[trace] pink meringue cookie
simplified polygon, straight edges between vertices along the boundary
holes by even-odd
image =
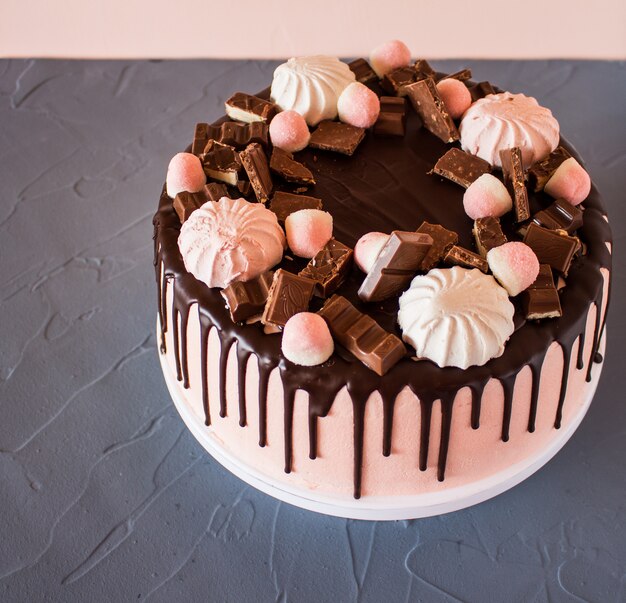
[[[436,86],[440,96],[444,103],[448,112],[453,119],[459,119],[472,104],[472,100],[471,95],[466,85],[462,82],[453,78],[447,78],[438,82]]]
[[[343,122],[356,127],[367,128],[372,127],[378,118],[380,111],[380,101],[377,95],[369,88],[363,84],[358,82],[353,82],[346,87],[339,97],[337,106],[339,119]]]
[[[273,145],[286,151],[291,153],[299,151],[303,149],[309,144],[310,134],[305,118],[294,110],[288,110],[279,113],[270,121],[269,130],[270,138]]]
[[[285,221],[285,228],[289,247],[295,255],[305,258],[312,258],[317,254],[332,237],[333,227],[333,220],[331,214],[322,210],[312,209],[304,209],[292,213],[288,215]]]
[[[565,160],[554,172],[546,184],[544,190],[553,197],[563,199],[574,205],[578,205],[588,197],[591,189],[591,181],[589,175],[574,157]]]
[[[323,363],[331,356],[334,350],[334,342],[326,322],[320,315],[308,312],[301,312],[291,317],[284,326],[281,347],[283,355],[294,364],[305,366],[315,366]]]
[[[203,170],[202,165],[198,157],[190,153],[182,152],[175,155],[171,160],[168,167],[166,179],[166,187],[168,196],[174,198],[178,193],[183,191],[192,192],[197,192],[201,190],[206,183],[206,176]]]
[[[371,51],[369,59],[372,67],[380,79],[386,74],[400,67],[408,66],[411,59],[411,53],[407,46],[402,42],[398,40],[393,40],[380,45]]]
[[[521,242],[509,242],[491,249],[487,254],[487,259],[491,272],[496,279],[507,291],[510,297],[514,297],[532,285],[539,273],[540,266],[537,256],[529,246]]]
[[[474,220],[487,217],[500,217],[512,209],[512,199],[505,185],[497,178],[490,174],[483,174],[470,185],[466,190],[463,197],[463,204],[466,214]]]
[[[270,269],[282,259],[285,243],[285,237],[275,214],[260,203],[251,203],[242,198],[236,199],[222,197],[219,202],[209,201],[194,211],[181,227],[178,243],[185,267],[190,273],[209,287],[218,287],[223,288],[235,281],[247,281]]]
[[[390,235],[382,232],[369,232],[362,236],[357,242],[354,248],[354,260],[359,269],[366,273],[369,273],[382,249],[388,241]]]

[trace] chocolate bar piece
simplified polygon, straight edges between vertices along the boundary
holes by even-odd
[[[556,169],[567,159],[572,156],[563,146],[558,146],[548,157],[532,165],[528,171],[529,185],[532,186],[534,192],[541,191]]]
[[[255,96],[240,92],[237,92],[225,102],[225,107],[226,113],[230,118],[234,120],[248,123],[257,122],[269,123],[276,113],[278,109],[275,104]]]
[[[249,144],[255,142],[267,147],[268,145],[268,128],[267,124],[260,122],[255,122],[244,124],[232,121],[228,121],[216,126],[203,123],[198,123],[195,130],[194,141],[192,145],[192,153],[197,154],[201,153],[210,139],[233,147],[239,150],[243,149]]]
[[[449,265],[453,265],[471,269],[476,268],[485,273],[488,273],[488,262],[481,256],[471,251],[459,246],[453,245],[444,257],[444,262]]]
[[[242,166],[239,155],[233,147],[218,142],[214,140],[209,140],[203,152],[200,157],[205,174],[209,177],[226,183],[235,187],[238,180],[238,176]]]
[[[208,139],[207,131],[208,131],[208,123],[197,123],[195,127],[194,138],[192,143],[191,152],[196,155],[203,153]]]
[[[378,77],[377,75],[366,60],[362,58],[358,58],[348,63],[348,66],[355,75],[356,81],[367,85],[378,81]]]
[[[215,183],[208,183],[201,191],[193,193],[183,191],[177,194],[173,202],[173,207],[177,214],[182,224],[187,220],[193,211],[209,201],[218,201],[223,197],[228,196],[226,185]]]
[[[220,292],[224,298],[233,322],[240,322],[259,314],[262,312],[265,306],[273,279],[273,271],[268,271],[251,280],[244,282],[237,281],[232,283]]]
[[[450,148],[437,162],[432,171],[437,174],[467,188],[479,177],[484,174],[491,172],[491,167],[488,162],[476,156],[465,152],[457,148]]]
[[[369,368],[381,376],[385,374],[399,361],[406,355],[406,348],[400,339],[395,335],[386,331],[371,317],[362,313],[345,298],[334,294],[324,305],[319,313],[326,321],[333,337],[337,341]]]
[[[562,199],[558,199],[545,209],[538,212],[533,216],[533,222],[548,229],[557,230],[565,230],[569,235],[582,226],[583,222],[583,211],[579,208]]]
[[[522,293],[521,298],[522,305],[526,319],[533,320],[560,317],[562,314],[559,295],[554,283],[552,271],[551,267],[547,264],[541,264],[538,276],[534,283]]]
[[[525,184],[525,178],[521,150],[518,146],[517,147],[501,150],[500,155],[504,179],[504,183],[508,190],[512,198],[516,217],[516,222],[524,222],[530,218],[530,209],[527,191]]]
[[[426,272],[432,268],[443,259],[450,248],[458,242],[458,234],[445,228],[438,224],[431,224],[425,221],[415,232],[429,235],[432,239],[432,245],[421,263],[420,270]]]
[[[296,211],[304,209],[322,209],[322,200],[314,197],[294,194],[282,191],[276,191],[268,208],[276,214],[279,222],[283,223],[288,215]]]
[[[261,320],[263,324],[269,324],[277,326],[284,326],[289,318],[296,314],[307,310],[315,285],[315,281],[311,279],[291,273],[279,268],[274,275]]]
[[[394,70],[384,75],[381,85],[384,90],[390,94],[394,94],[398,96],[406,96],[406,87],[410,84],[415,83],[418,79],[418,75],[415,69],[411,66],[407,66],[394,69]]]
[[[414,232],[393,231],[378,256],[374,264],[362,283],[358,291],[359,297],[365,301],[381,301],[399,293],[404,290],[422,264],[433,243],[433,238],[428,234],[421,234]]]
[[[424,79],[428,77],[434,77],[436,73],[435,71],[425,59],[417,59],[413,67],[416,73],[416,81]]]
[[[346,155],[351,156],[365,136],[365,129],[334,121],[322,121],[311,135],[309,143],[309,147],[338,152]]]
[[[507,242],[507,240],[501,228],[499,219],[494,217],[478,218],[474,223],[473,232],[477,248],[482,257],[486,258],[488,251]]]
[[[491,83],[487,81],[483,81],[468,87],[473,102],[474,102],[490,94],[495,94],[496,92]]]
[[[438,93],[434,79],[431,77],[411,84],[406,87],[407,94],[413,105],[416,111],[420,116],[425,127],[444,142],[448,143],[459,140],[460,136],[455,124],[448,112],[443,101]]]
[[[312,258],[304,269],[298,274],[316,281],[314,292],[315,295],[322,298],[326,298],[340,286],[345,279],[351,267],[353,255],[353,250],[340,242],[333,238]]]
[[[469,80],[472,76],[472,70],[467,68],[450,74],[445,75],[438,80],[440,81],[446,79],[456,79],[463,82]]]
[[[288,182],[307,184],[315,184],[315,180],[311,171],[305,165],[293,159],[293,154],[274,146],[270,160],[270,170],[278,174]]]
[[[579,241],[574,237],[541,227],[534,223],[530,223],[524,237],[524,242],[533,249],[540,263],[548,264],[554,269],[561,273],[564,277],[567,276],[572,260],[579,247]]]
[[[400,97],[381,96],[380,99],[380,111],[379,116],[374,126],[374,133],[377,135],[393,135],[404,136],[405,132],[406,116],[406,102],[404,98]]]
[[[239,180],[236,185],[237,188],[243,197],[247,197],[250,191],[251,187],[251,185],[249,181],[245,180]]]
[[[256,143],[252,143],[246,147],[244,151],[240,152],[240,159],[247,174],[256,197],[259,202],[264,203],[268,201],[273,189],[273,185],[266,154],[260,144]]]

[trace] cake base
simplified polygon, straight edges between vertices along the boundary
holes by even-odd
[[[592,373],[592,381],[588,385],[586,397],[576,416],[558,431],[551,443],[539,453],[498,473],[464,486],[441,491],[407,496],[368,496],[358,500],[348,496],[322,494],[300,488],[291,488],[283,482],[279,482],[244,464],[223,447],[203,422],[193,411],[182,392],[182,385],[169,367],[165,354],[158,354],[167,386],[178,412],[190,431],[202,446],[221,464],[232,473],[253,487],[277,499],[299,507],[324,514],[353,519],[376,520],[394,520],[413,519],[444,514],[477,504],[508,490],[526,479],[548,462],[565,444],[577,429],[589,408],[601,374],[602,364],[598,365]],[[603,338],[598,349],[603,353],[605,347]],[[157,324],[157,333],[161,332]]]

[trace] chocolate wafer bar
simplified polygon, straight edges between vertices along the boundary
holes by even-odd
[[[414,108],[421,118],[425,128],[446,143],[453,142],[459,140],[460,136],[455,124],[448,112],[443,101],[440,96],[433,78],[429,77],[425,79],[406,86],[407,95],[411,101]]]
[[[374,133],[377,135],[393,135],[404,136],[405,132],[406,116],[406,102],[404,98],[400,97],[381,96],[380,99],[380,111],[379,116],[374,126]]]
[[[562,199],[558,199],[545,209],[538,212],[532,218],[533,222],[545,228],[553,230],[565,230],[569,235],[582,226],[583,222],[583,211],[578,207]]]
[[[294,274],[279,268],[274,274],[272,284],[270,288],[261,321],[265,324],[269,324],[277,326],[284,326],[289,318],[296,314],[307,310],[316,284],[314,280]]]
[[[300,271],[299,275],[312,279],[316,282],[314,293],[317,297],[325,298],[334,292],[342,283],[345,279],[349,271],[352,264],[353,250],[337,240],[332,238],[309,262],[305,268]]]
[[[432,268],[443,259],[450,248],[458,242],[458,234],[445,228],[438,224],[431,224],[425,221],[416,231],[417,233],[426,234],[430,236],[432,240],[432,244],[428,252],[421,263],[420,270],[426,272]]]
[[[501,160],[504,183],[512,198],[516,217],[516,222],[524,222],[530,218],[530,207],[525,183],[525,179],[521,149],[517,147],[501,150],[499,154]]]
[[[270,170],[280,176],[288,182],[306,184],[315,184],[315,179],[311,171],[303,164],[295,160],[293,154],[277,147],[273,147],[272,154],[270,160]]]
[[[476,268],[487,274],[489,268],[487,260],[475,253],[462,247],[453,245],[444,257],[444,263],[455,266],[459,266],[471,269]]]
[[[252,143],[246,147],[246,149],[239,154],[240,158],[256,197],[259,202],[264,203],[268,201],[273,189],[273,185],[266,154],[260,144],[256,143]]]
[[[192,145],[192,153],[197,154],[201,153],[210,139],[233,147],[239,150],[244,149],[249,143],[258,143],[265,147],[268,147],[268,126],[264,123],[260,122],[246,123],[247,124],[230,121],[215,126],[204,123],[198,123],[195,130],[194,141]]]
[[[269,209],[275,213],[280,223],[284,223],[287,216],[292,213],[304,209],[322,209],[322,200],[314,197],[295,194],[283,191],[276,191],[270,203]]]
[[[455,183],[467,188],[479,177],[484,174],[491,172],[491,167],[488,162],[476,156],[465,152],[457,148],[450,148],[437,162],[433,168],[432,172],[450,180]]]
[[[255,96],[240,92],[237,92],[225,102],[225,107],[226,113],[230,118],[234,120],[248,123],[257,122],[269,123],[276,113],[278,109],[275,104]]]
[[[263,311],[268,297],[269,291],[273,281],[273,271],[268,271],[251,280],[245,282],[235,281],[221,291],[223,297],[229,310],[233,322],[240,322],[259,314]]]
[[[529,184],[535,193],[542,190],[549,179],[559,166],[572,155],[562,146],[558,146],[548,157],[532,165],[528,170],[528,176]]]
[[[322,121],[311,135],[309,143],[309,147],[323,150],[339,152],[345,155],[351,156],[365,136],[365,130],[348,124],[332,121]]]
[[[547,264],[541,264],[538,276],[534,283],[522,293],[520,297],[525,316],[528,320],[536,320],[550,318],[560,317],[562,314],[559,295],[554,283],[552,271],[551,267]]]
[[[477,248],[482,257],[486,258],[488,251],[507,242],[507,240],[502,230],[499,219],[494,217],[478,218],[474,223],[473,232]]]

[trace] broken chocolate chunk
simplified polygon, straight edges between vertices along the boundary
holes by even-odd
[[[521,294],[521,301],[525,316],[528,320],[536,320],[550,318],[560,317],[562,313],[558,291],[555,286],[551,267],[547,264],[541,264],[538,276],[534,283]]]
[[[282,191],[277,191],[270,202],[269,209],[275,213],[280,223],[284,223],[287,216],[296,211],[304,209],[322,209],[322,200],[314,197],[294,194]]]
[[[284,326],[289,318],[296,314],[307,310],[316,284],[314,280],[294,274],[279,268],[274,274],[273,280],[270,288],[261,321],[265,324],[269,324],[277,326]]]
[[[384,76],[381,82],[381,85],[384,90],[390,94],[393,94],[397,96],[407,96],[406,87],[410,84],[415,83],[418,79],[418,75],[415,69],[411,66],[397,68],[386,74]]]
[[[249,181],[245,180],[239,180],[236,185],[237,189],[241,194],[243,197],[247,197],[247,196],[250,192],[251,186]]]
[[[471,69],[467,68],[462,70],[449,74],[443,76],[437,81],[441,81],[445,79],[455,79],[464,82],[472,78],[472,73]]]
[[[193,193],[182,191],[177,194],[173,202],[173,207],[177,214],[182,224],[186,221],[194,210],[199,208],[205,203],[209,201],[219,201],[222,197],[229,196],[225,185],[216,183],[208,183],[201,191]]]
[[[278,108],[275,104],[255,96],[240,92],[237,92],[225,102],[225,107],[226,113],[231,119],[247,123],[258,122],[269,123],[276,113]]]
[[[495,94],[496,92],[491,83],[487,81],[483,81],[468,87],[473,102],[474,102],[490,94]]]
[[[428,77],[434,77],[436,73],[435,71],[425,59],[418,59],[413,66],[416,73],[416,81],[424,79]]]
[[[564,277],[567,276],[573,257],[578,250],[580,243],[577,238],[569,236],[563,231],[555,231],[544,228],[532,222],[528,227],[523,241],[535,252],[540,263],[544,264],[548,264],[554,269],[561,273]]]
[[[459,246],[453,245],[444,257],[444,263],[455,266],[459,266],[470,269],[477,268],[486,274],[488,271],[488,262],[481,256],[471,251]]]
[[[309,262],[299,275],[312,279],[316,282],[314,293],[317,297],[325,298],[334,292],[342,283],[345,279],[351,267],[353,255],[353,250],[335,239],[333,237]]]
[[[240,322],[259,314],[263,311],[273,279],[273,271],[268,271],[251,280],[244,282],[237,281],[232,283],[220,292],[224,298],[233,322]]]
[[[200,156],[204,171],[207,176],[216,180],[221,181],[233,186],[237,186],[238,176],[242,166],[239,155],[233,147],[218,142],[214,140],[209,140],[203,152]]]
[[[583,211],[578,207],[562,199],[558,199],[545,209],[538,212],[532,218],[533,222],[539,225],[552,230],[565,230],[569,235],[582,226],[583,222]]]
[[[367,85],[378,81],[378,77],[367,61],[361,57],[348,63],[348,66],[354,74],[356,81]]]
[[[474,223],[473,232],[477,248],[482,257],[486,258],[488,251],[507,242],[507,240],[501,228],[499,219],[494,217],[478,218]]]
[[[488,162],[476,156],[465,152],[457,148],[450,148],[437,162],[432,171],[437,174],[467,188],[479,177],[484,174],[491,172],[491,167]]]
[[[521,149],[517,147],[501,150],[499,154],[501,160],[504,183],[512,198],[516,217],[516,222],[524,222],[530,218],[530,209],[527,191],[525,184],[525,179]]]
[[[309,146],[318,149],[338,152],[346,155],[351,156],[365,136],[365,129],[356,127],[348,124],[332,121],[322,121],[311,135]]]
[[[380,111],[379,116],[374,126],[374,133],[377,135],[393,135],[404,136],[405,132],[406,116],[406,102],[404,98],[400,97],[381,96],[380,99]]]
[[[211,125],[204,123],[197,123],[195,131],[194,140],[192,146],[192,153],[199,155],[203,151],[206,146],[208,141],[213,140],[223,144],[231,146],[238,150],[245,148],[249,144],[255,142],[267,147],[268,143],[268,128],[267,124],[260,122],[254,122],[245,124],[232,121],[228,121],[218,125]]]
[[[443,259],[450,248],[458,242],[458,234],[445,228],[438,224],[431,224],[425,221],[415,232],[429,235],[432,239],[432,245],[421,263],[420,270],[426,272],[432,268]]]
[[[266,154],[260,144],[256,143],[252,143],[246,147],[244,151],[240,152],[240,159],[247,174],[256,197],[259,202],[264,203],[268,201],[273,189],[273,185]]]
[[[288,182],[306,184],[315,184],[315,180],[311,171],[305,165],[293,159],[293,154],[274,146],[270,160],[270,170],[283,178]]]
[[[362,313],[345,298],[339,295],[333,295],[324,305],[319,313],[326,321],[334,339],[369,368],[381,376],[385,374],[399,361],[406,355],[406,348],[400,339],[395,335],[386,331],[371,317]]]
[[[428,78],[411,84],[406,87],[407,95],[411,101],[413,106],[422,119],[425,128],[446,143],[453,142],[459,140],[460,136],[455,124],[448,112],[443,101],[440,96],[433,78],[428,76]]]
[[[359,297],[365,301],[380,301],[402,292],[419,269],[434,242],[430,235],[413,232],[393,231],[358,290]]]
[[[548,157],[534,164],[529,168],[528,173],[529,184],[535,193],[542,190],[549,179],[559,166],[572,155],[562,146],[558,146]]]

